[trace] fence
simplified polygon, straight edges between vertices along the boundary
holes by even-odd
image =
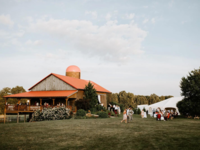
[[[17,123],[17,115],[6,115],[6,123]],[[22,116],[21,114],[19,117],[19,122],[24,122],[24,115]],[[4,123],[4,118],[1,117],[0,119],[0,123]],[[26,118],[25,122],[26,122],[30,119],[28,114],[27,116],[26,114]]]

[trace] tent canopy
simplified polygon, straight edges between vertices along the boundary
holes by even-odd
[[[154,110],[152,109],[157,109],[159,106],[161,109],[162,110],[169,108],[176,109],[176,110],[178,113],[179,114],[180,114],[176,105],[177,103],[183,99],[183,97],[174,97],[167,99],[157,103],[150,105],[149,106],[149,113],[154,113],[152,111]]]
[[[144,104],[142,105],[137,105],[137,109],[138,107],[141,111],[144,107],[147,111],[148,109],[148,104]]]

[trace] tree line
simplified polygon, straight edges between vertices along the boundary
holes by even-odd
[[[17,86],[12,88],[7,87],[3,88],[0,92],[0,114],[4,112],[5,102],[3,96],[9,95],[12,94],[16,94],[24,92],[26,92],[26,90],[21,86]],[[17,104],[18,100],[15,98],[8,98],[7,102],[10,104]],[[26,99],[21,99],[21,103],[26,103]]]
[[[170,95],[166,96],[159,96],[155,94],[151,94],[150,96],[139,95],[135,95],[132,93],[128,92],[128,94],[126,91],[122,91],[118,93],[107,94],[107,102],[110,103],[112,102],[122,104],[127,108],[127,107],[131,107],[136,108],[138,104],[139,105],[146,104],[150,105],[154,103],[156,103],[169,98],[174,97]]]

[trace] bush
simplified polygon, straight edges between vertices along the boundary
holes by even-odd
[[[91,114],[95,114],[97,110],[95,109],[97,108],[92,108],[91,109],[90,108]]]
[[[82,117],[86,115],[86,114],[85,110],[81,109],[80,109],[76,112],[76,116],[82,116]]]
[[[115,116],[115,113],[113,112],[111,112],[111,116]]]
[[[100,110],[106,111],[105,107],[104,107],[100,105],[96,105],[95,107],[97,111],[102,111]]]
[[[144,112],[146,112],[145,106],[143,109]]]
[[[137,114],[141,114],[141,111],[138,107],[137,112]]]
[[[107,112],[100,111],[96,114],[99,115],[99,118],[108,118],[108,116]]]
[[[133,110],[135,115],[136,113],[137,115],[137,108],[135,108]]]

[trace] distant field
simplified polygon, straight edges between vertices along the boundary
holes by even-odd
[[[192,150],[196,150],[200,148],[200,120],[188,119],[179,119],[171,120],[166,122],[162,121],[156,121],[154,118],[142,119],[137,115],[134,115],[133,122],[129,123],[130,124],[120,123],[122,117],[118,118],[98,119],[76,119],[52,121],[47,121],[28,123],[22,123],[0,124],[0,150],[10,150],[14,149],[25,150],[31,149],[52,150],[64,149],[62,150],[71,149],[82,149],[89,150],[87,149],[116,150],[130,150],[136,149],[143,150],[155,150],[159,149],[164,150],[168,149],[173,150],[179,150],[177,149],[185,150],[189,149]]]

